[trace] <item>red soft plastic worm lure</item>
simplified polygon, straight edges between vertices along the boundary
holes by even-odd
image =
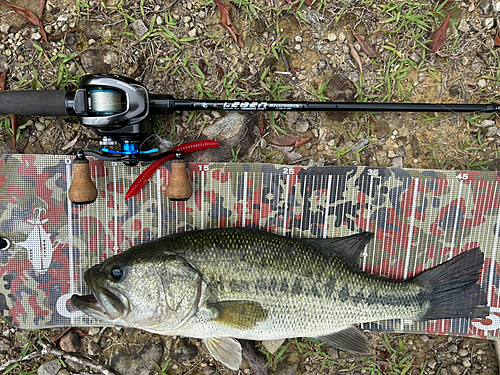
[[[163,163],[174,158],[174,155],[169,155],[157,160],[145,169],[137,178],[131,185],[127,192],[125,196],[125,200],[129,199],[135,195],[140,191],[155,172]],[[202,141],[198,141],[182,144],[173,148],[172,147],[172,151],[183,151],[183,153],[188,153],[205,149],[212,148],[218,148],[221,142],[209,140],[204,140]]]

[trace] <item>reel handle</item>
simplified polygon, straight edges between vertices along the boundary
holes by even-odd
[[[169,183],[166,189],[166,194],[169,199],[173,201],[184,201],[188,200],[191,196],[193,190],[187,174],[186,161],[182,156],[182,152],[176,154],[175,158],[172,161],[172,167],[171,178]]]
[[[86,204],[93,203],[97,197],[97,190],[95,185],[92,180],[90,175],[89,162],[83,153],[79,152],[73,162],[73,180],[68,192],[68,196],[71,202],[78,204]]]

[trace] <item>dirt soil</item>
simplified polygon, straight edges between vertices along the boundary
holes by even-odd
[[[43,19],[50,46],[46,45],[37,27],[32,26],[8,7],[0,4],[0,73],[7,72],[7,90],[50,89],[75,90],[81,75],[93,73],[114,73],[129,76],[141,82],[153,93],[168,93],[177,98],[257,100],[405,102],[451,104],[489,103],[499,100],[500,62],[495,42],[497,14],[490,1],[451,1],[447,9],[445,3],[383,0],[363,0],[331,2],[327,0],[305,1],[283,0],[223,1],[230,9],[230,19],[243,44],[239,47],[221,22],[220,8],[214,0],[89,0],[50,0],[45,5]],[[232,160],[309,165],[363,165],[447,169],[499,169],[497,148],[500,144],[499,114],[473,113],[453,113],[275,112],[256,115],[255,127],[249,130],[254,143],[244,148],[235,146]],[[286,342],[274,356],[266,357],[271,374],[322,373],[370,374],[391,373],[424,374],[494,374],[499,370],[492,342],[477,339],[369,333],[372,352],[365,356],[346,353],[303,340]],[[70,117],[20,117],[16,148],[7,116],[0,116],[1,152],[65,154],[96,145],[99,137]],[[51,374],[85,373],[99,370],[72,366],[60,356],[61,366],[50,372],[38,368],[59,356],[42,353],[39,341],[41,336],[47,342],[63,330],[19,331],[4,324],[0,328],[0,363],[14,363],[20,355],[35,352],[32,359],[20,361],[10,372]],[[107,367],[111,365],[113,350],[119,347],[126,348],[131,355],[144,347],[152,335],[119,329],[92,330],[81,329],[74,356]],[[161,337],[165,349],[157,363],[164,367],[164,373],[221,374],[233,373],[214,361],[200,342]],[[198,113],[180,112],[154,119],[155,133],[174,144],[191,139],[225,113],[212,111]],[[436,53],[430,53],[430,41],[449,11],[452,15],[444,43]],[[284,133],[311,139],[298,147],[275,147],[271,141]],[[369,57],[352,32],[365,37],[377,56]],[[14,3],[39,14],[38,6],[29,0],[19,0]],[[250,374],[255,371],[245,362],[239,373]]]

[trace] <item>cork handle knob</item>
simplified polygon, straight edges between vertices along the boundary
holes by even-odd
[[[76,204],[84,204],[93,203],[97,197],[97,190],[90,176],[89,161],[82,153],[73,161],[73,180],[68,192],[68,196],[71,201]]]
[[[192,187],[187,175],[186,160],[178,158],[180,159],[172,159],[172,169],[171,178],[166,190],[166,194],[168,198],[174,201],[183,201],[187,200],[191,197],[192,193]]]

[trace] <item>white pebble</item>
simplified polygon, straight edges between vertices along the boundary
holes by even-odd
[[[303,39],[302,37],[298,35],[298,36],[295,37],[295,41],[299,43],[300,43],[304,40]]]
[[[35,40],[40,40],[42,37],[40,33],[36,32],[37,33],[33,33],[31,36],[32,39]]]

